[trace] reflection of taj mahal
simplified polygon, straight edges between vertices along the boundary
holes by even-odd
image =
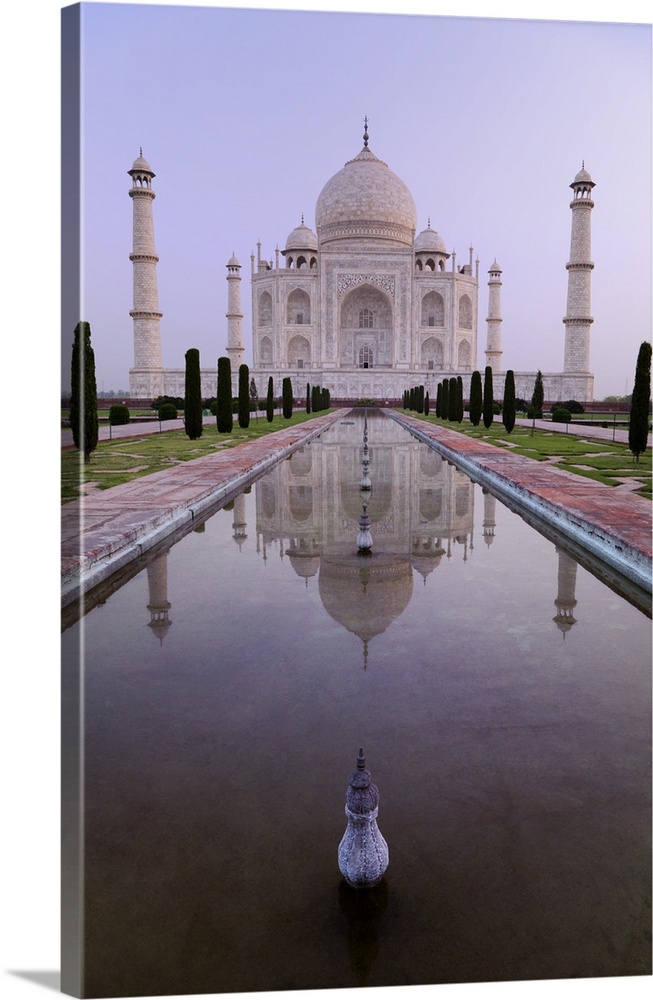
[[[404,390],[423,383],[434,399],[438,381],[460,374],[467,397],[472,370],[489,365],[497,374],[511,365],[502,365],[501,268],[495,260],[489,268],[484,360],[479,360],[479,262],[470,246],[468,259],[461,262],[430,223],[418,233],[416,207],[408,187],[371,151],[366,119],[362,150],[328,181],[317,198],[314,231],[303,221],[290,232],[283,249],[276,248],[274,262],[262,258],[260,242],[251,260],[253,374],[263,393],[271,375],[278,396],[282,377],[291,377],[295,398],[303,398],[307,383],[328,387],[332,400],[400,400]],[[137,398],[151,398],[161,393],[184,395],[184,370],[162,367],[152,208],[154,172],[141,155],[131,167],[134,237],[132,260],[134,271],[134,365],[130,372],[130,393]],[[592,399],[593,376],[589,372],[590,288],[590,218],[593,181],[584,166],[573,180],[572,224],[563,372],[543,373],[546,399]],[[227,264],[227,352],[231,359],[234,384],[245,353],[242,334],[241,264],[234,255]],[[536,372],[515,372],[517,395],[531,398]],[[216,395],[216,369],[203,370],[202,392],[206,397]]]
[[[371,492],[362,494],[359,484],[362,452],[359,421],[345,419],[331,427],[326,438],[305,445],[275,466],[252,487],[256,516],[256,542],[247,524],[244,493],[233,501],[232,539],[240,549],[246,543],[256,546],[257,558],[265,563],[273,552],[287,560],[305,586],[317,586],[322,605],[333,620],[361,639],[366,655],[368,643],[401,616],[411,600],[415,581],[421,578],[424,586],[444,560],[473,558],[474,482],[440,455],[409,436],[397,423],[377,416],[371,421],[383,420],[382,443],[371,443],[369,453],[373,484]],[[559,568],[555,623],[564,635],[574,624],[576,564],[562,549],[557,550]],[[151,625],[161,640],[169,626],[166,565],[149,571]],[[373,556],[358,555],[355,543],[363,499],[369,504],[374,542]],[[482,535],[488,549],[494,541],[497,499],[484,489]]]

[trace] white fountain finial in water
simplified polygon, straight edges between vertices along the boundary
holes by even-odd
[[[348,884],[355,888],[365,888],[374,886],[380,881],[388,867],[389,859],[388,846],[377,825],[379,794],[377,786],[372,783],[370,773],[366,768],[365,756],[361,747],[358,754],[356,770],[350,774],[346,796],[345,813],[347,817],[347,827],[338,849],[338,862],[340,871]]]

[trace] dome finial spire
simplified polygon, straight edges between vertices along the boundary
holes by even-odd
[[[364,124],[364,133],[363,137],[364,141],[364,148],[368,148],[368,142],[369,138],[368,129],[368,119],[365,115]]]

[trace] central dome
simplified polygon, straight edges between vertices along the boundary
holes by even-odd
[[[406,185],[365,145],[361,152],[329,180],[320,193],[316,206],[316,226],[320,245],[345,240],[373,239],[412,248],[416,225],[416,212],[414,200]]]

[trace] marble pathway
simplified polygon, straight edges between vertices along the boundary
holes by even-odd
[[[521,512],[527,512],[550,525],[563,536],[592,553],[651,594],[652,552],[652,504],[645,498],[566,471],[551,463],[540,462],[397,411],[388,410],[387,413],[460,467],[474,479],[489,487],[498,497]]]

